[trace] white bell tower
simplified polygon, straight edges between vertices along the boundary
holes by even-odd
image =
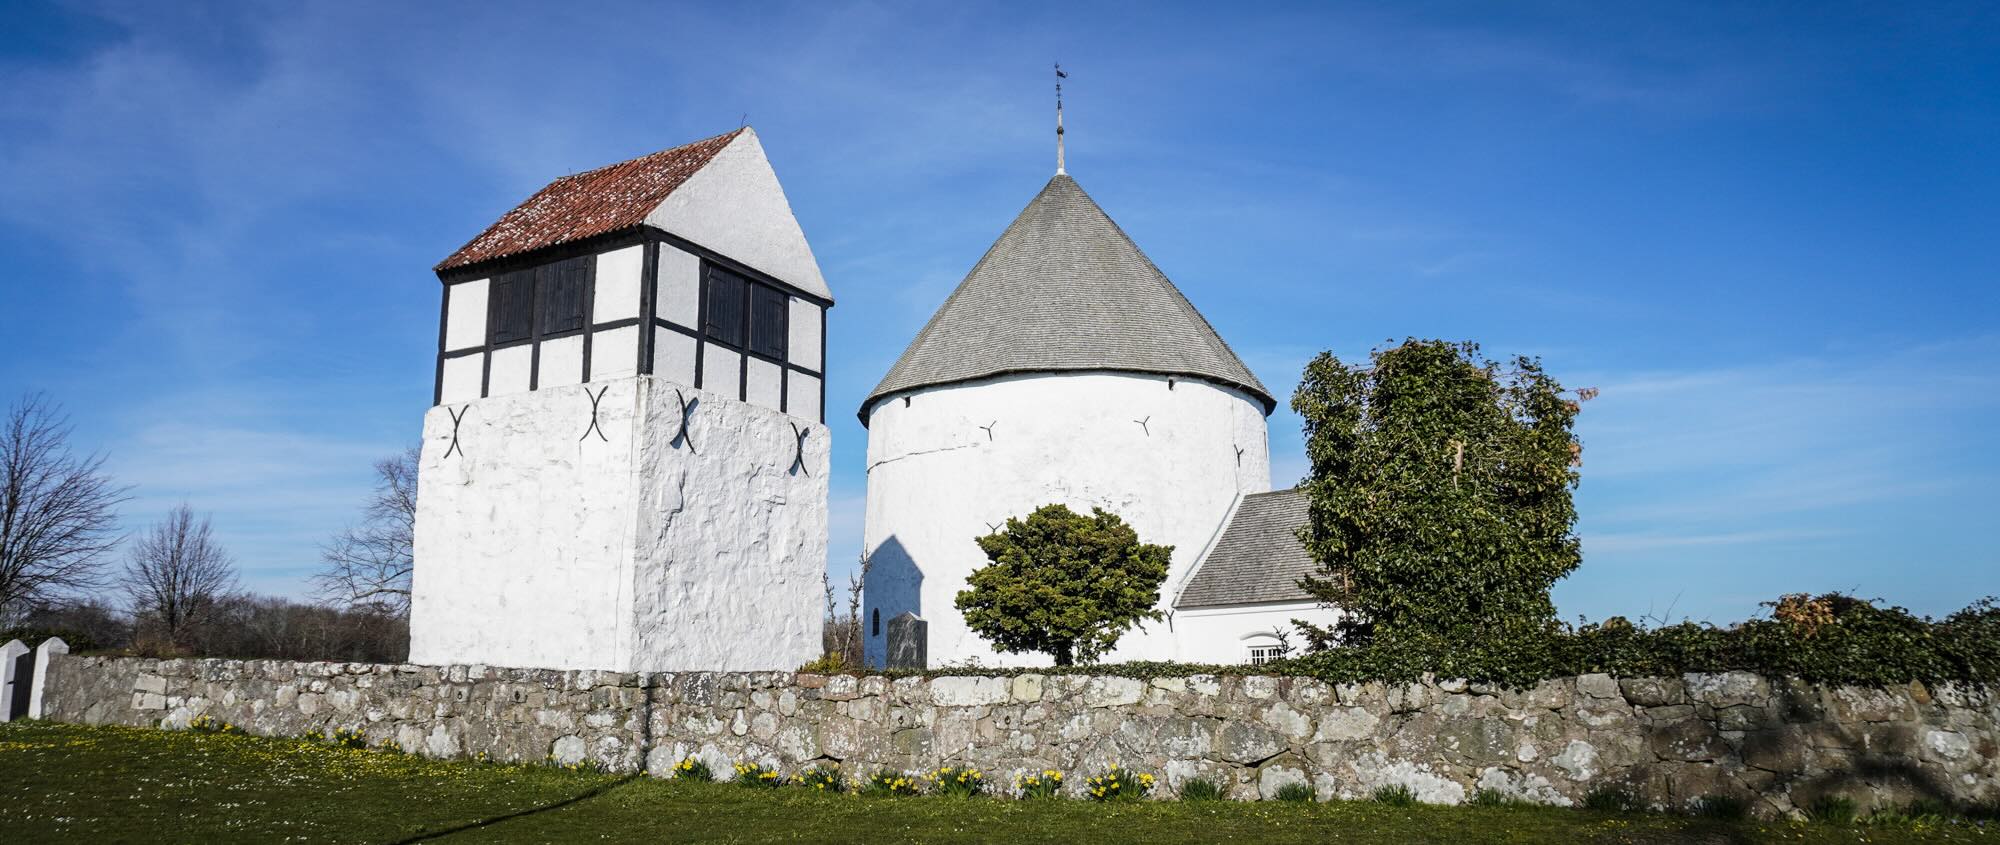
[[[435,268],[444,286],[434,405],[426,415],[417,512],[412,607],[412,662],[632,671],[792,669],[822,652],[820,590],[826,562],[829,432],[823,424],[826,313],[833,298],[754,131],[746,129],[555,180]]]

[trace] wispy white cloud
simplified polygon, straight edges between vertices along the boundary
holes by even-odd
[[[1590,478],[1615,478],[1629,475],[1698,474],[1730,469],[1753,469],[1790,489],[1851,488],[1866,480],[1885,481],[1915,453],[1936,453],[1953,447],[1939,439],[1974,410],[2000,409],[2000,337],[1978,337],[1947,343],[1676,372],[1582,375],[1577,383],[1597,385],[1603,392],[1579,418]],[[1908,486],[1908,481],[1874,485],[1890,491]]]
[[[1698,585],[1685,607],[1720,618],[1741,617],[1755,602],[1729,602],[1713,585],[1755,586],[1761,598],[1799,589],[1862,589],[1940,603],[1933,611],[1949,610],[1964,599],[1935,599],[1964,592],[1956,573],[1991,565],[1992,559],[1932,530],[1933,523],[1977,519],[1979,495],[2000,468],[2000,460],[1977,446],[1985,437],[1981,421],[2000,411],[2000,337],[1983,337],[1696,369],[1588,376],[1573,383],[1600,385],[1603,395],[1585,406],[1577,427],[1586,447],[1578,498],[1585,564],[1563,592],[1572,603],[1604,613],[1628,611],[1632,598],[1660,599]]]
[[[122,483],[132,485],[134,497],[121,511],[127,530],[139,530],[182,501],[213,517],[218,539],[233,553],[250,586],[270,593],[300,595],[317,563],[318,546],[332,531],[356,518],[373,484],[371,464],[406,447],[392,436],[369,436],[331,432],[287,407],[311,406],[311,400],[278,388],[264,391],[198,390],[170,393],[125,409],[111,425],[126,431],[110,450],[106,468]]]

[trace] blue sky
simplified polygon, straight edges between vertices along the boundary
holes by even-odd
[[[1940,615],[2000,589],[2000,448],[2000,28],[1993,4],[1247,4],[886,4],[22,4],[8,0],[0,40],[0,262],[0,399],[48,389],[136,494],[125,518],[137,527],[183,498],[213,517],[256,589],[302,595],[321,539],[357,513],[374,459],[415,441],[430,396],[439,298],[430,266],[549,179],[750,124],[758,129],[833,288],[828,409],[835,435],[832,568],[842,575],[859,551],[865,434],[852,412],[936,306],[1052,171],[1049,62],[1068,68],[1069,169],[1188,295],[1273,390],[1287,397],[1305,360],[1323,348],[1350,359],[1405,335],[1479,340],[1492,355],[1537,354],[1566,385],[1600,387],[1578,424],[1587,451],[1578,499],[1585,565],[1556,591],[1563,613],[1736,620],[1783,591],[1848,590]],[[1270,428],[1278,484],[1304,472],[1296,418],[1281,410]]]

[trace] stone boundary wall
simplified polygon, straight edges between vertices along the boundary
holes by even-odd
[[[1542,803],[1569,805],[1602,788],[1624,789],[1656,808],[1682,808],[1706,796],[1742,797],[1761,815],[1787,815],[1830,793],[1853,797],[1864,810],[1926,798],[1966,805],[2000,801],[2000,691],[1982,686],[1827,687],[1739,672],[1631,679],[1589,674],[1514,691],[1451,680],[1408,684],[1331,684],[1300,678],[1203,676],[1139,679],[1105,676],[887,678],[778,673],[630,673],[394,665],[55,656],[49,669],[48,716],[59,721],[178,727],[206,714],[262,735],[284,736],[345,727],[424,755],[523,761],[596,761],[611,769],[665,774],[684,756],[698,756],[718,772],[749,759],[787,772],[836,762],[856,777],[884,768],[919,772],[944,764],[977,766],[1005,791],[1019,772],[1055,768],[1070,774],[1071,788],[1111,763],[1160,774],[1164,797],[1189,778],[1209,778],[1238,799],[1271,798],[1285,783],[1310,782],[1322,797],[1363,798],[1382,786],[1404,785],[1426,802],[1458,803],[1484,788]]]

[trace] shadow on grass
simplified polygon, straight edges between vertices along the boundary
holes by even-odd
[[[557,810],[596,798],[645,776],[643,773],[635,773],[601,785],[569,798],[488,818],[480,819],[442,830],[427,832],[393,842],[389,845],[406,845],[434,840],[464,832],[481,829],[512,820]]]

